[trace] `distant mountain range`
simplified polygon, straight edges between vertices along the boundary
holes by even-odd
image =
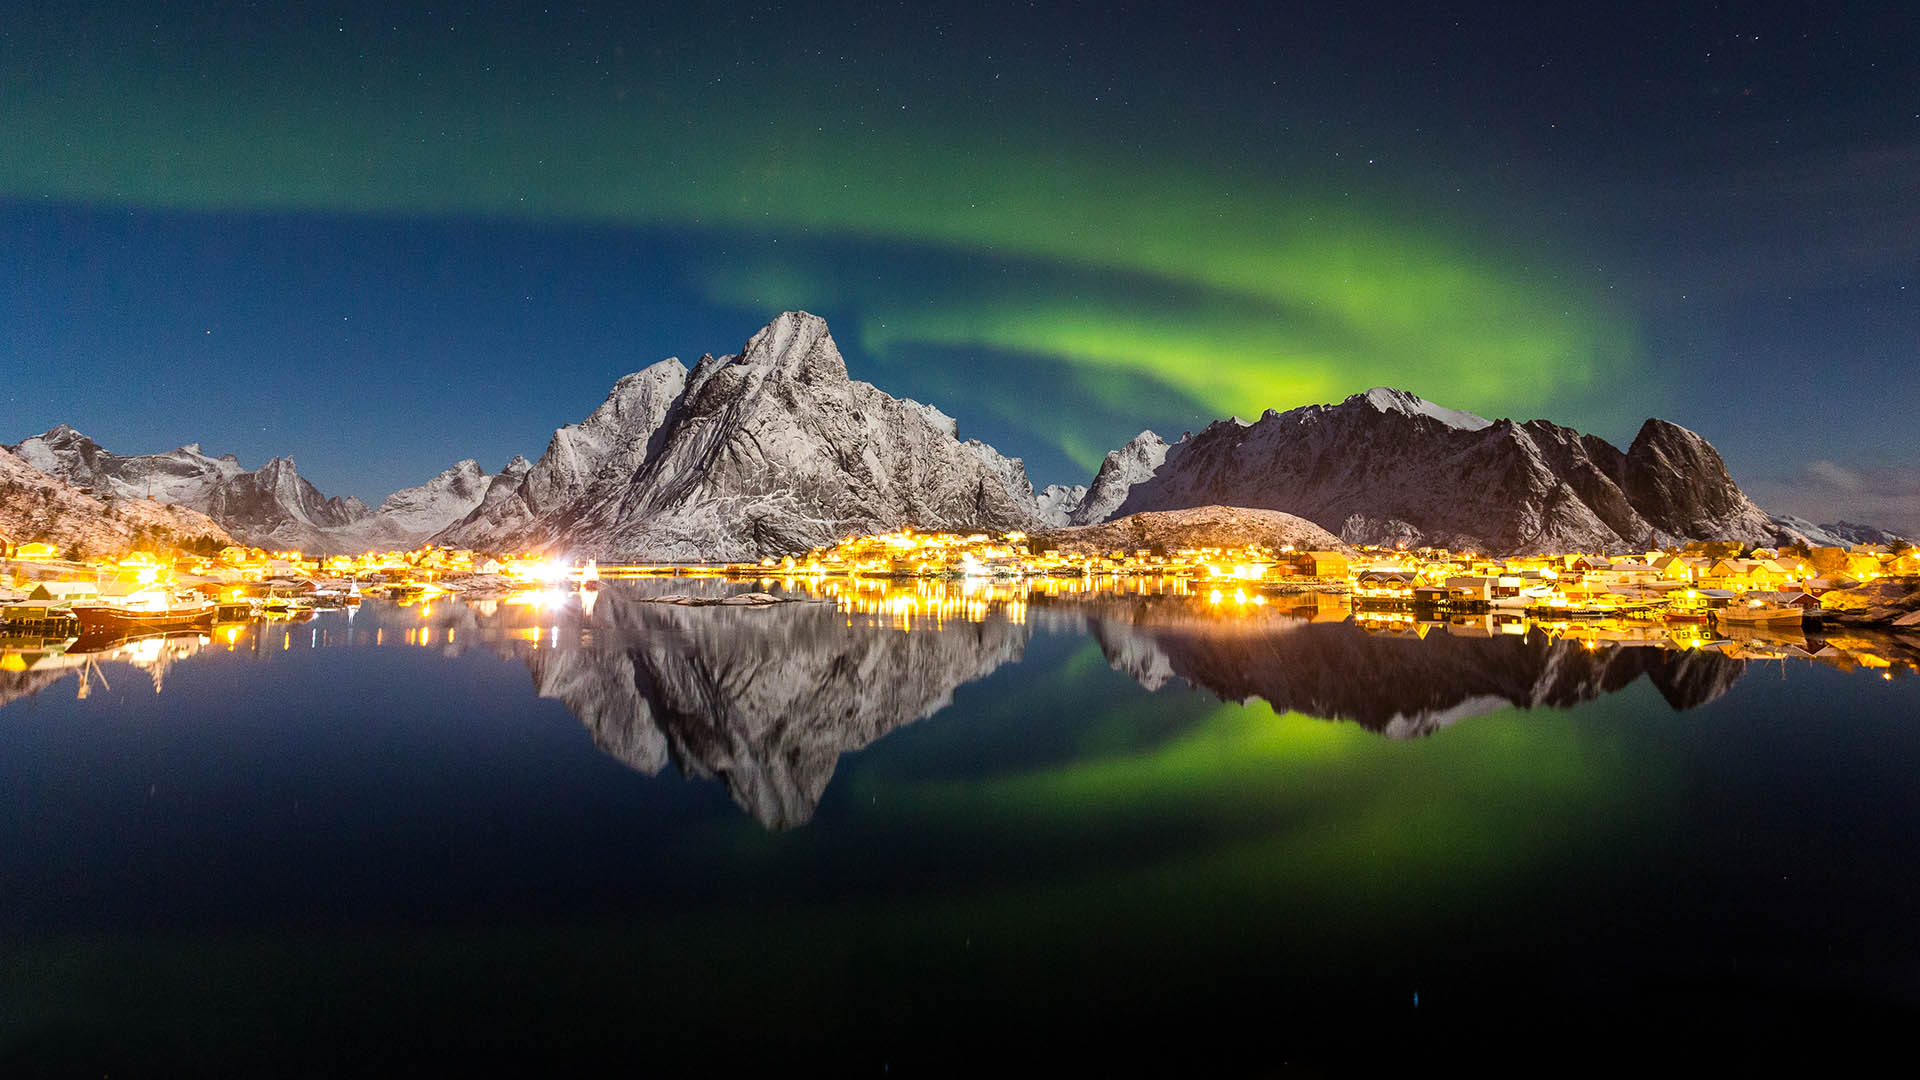
[[[117,501],[139,501],[200,512],[232,535],[227,540],[273,549],[293,549],[326,554],[393,548],[410,549],[478,505],[492,481],[471,459],[455,465],[421,485],[392,493],[374,510],[355,498],[326,497],[298,473],[292,458],[275,457],[257,470],[246,471],[233,455],[210,457],[196,443],[159,454],[124,456],[114,454],[65,424],[6,448],[16,461],[88,497]]]
[[[1767,514],[1745,496],[1705,438],[1664,420],[1649,419],[1626,449],[1544,420],[1490,420],[1381,387],[1334,403],[1221,421],[1169,443],[1149,430],[1107,455],[1089,486],[1032,487],[1023,464],[976,440],[961,440],[952,417],[851,378],[824,321],[802,311],[778,316],[732,356],[703,356],[691,369],[672,358],[620,379],[600,406],[580,422],[558,429],[537,462],[518,457],[493,476],[469,459],[370,508],[356,499],[325,497],[283,457],[249,472],[232,456],[210,457],[194,444],[160,454],[120,457],[65,424],[6,448],[15,460],[87,496],[198,510],[243,543],[327,553],[413,547],[425,541],[488,550],[551,550],[573,556],[662,561],[733,560],[796,552],[850,535],[900,528],[1029,532],[1090,525],[1137,513],[1223,506],[1281,512],[1352,544],[1406,542],[1499,552],[1639,549],[1710,538],[1753,544],[1888,542],[1892,534],[1844,522],[1822,525]]]

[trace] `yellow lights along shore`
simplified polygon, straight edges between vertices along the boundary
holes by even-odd
[[[44,587],[48,596],[0,609],[0,618],[21,623],[62,618],[61,605],[77,597],[131,604],[139,597],[195,591],[244,620],[307,619],[315,606],[355,602],[363,586],[432,624],[443,600],[473,603],[489,618],[503,607],[536,614],[548,630],[526,638],[538,648],[562,647],[560,620],[593,619],[602,581],[644,578],[706,579],[779,591],[751,603],[807,598],[831,603],[839,613],[910,631],[1003,617],[1023,624],[1037,606],[1144,600],[1179,618],[1195,614],[1217,621],[1280,619],[1354,622],[1368,632],[1424,636],[1430,632],[1520,636],[1537,631],[1599,647],[1646,644],[1678,649],[1718,648],[1743,658],[1767,657],[1804,643],[1799,627],[1808,617],[1851,615],[1876,604],[1882,581],[1920,581],[1920,562],[1911,551],[1823,548],[1804,555],[1760,549],[1741,557],[1705,554],[1709,546],[1624,557],[1584,554],[1498,558],[1433,548],[1306,551],[1260,545],[1065,551],[1022,534],[944,533],[903,528],[752,563],[689,565],[607,565],[537,553],[499,555],[435,548],[323,557],[240,548],[167,562],[146,553],[80,563],[15,559],[5,587],[19,598]],[[1855,641],[1835,654],[1853,666],[1896,663]]]

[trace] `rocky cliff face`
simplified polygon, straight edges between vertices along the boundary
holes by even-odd
[[[139,546],[192,549],[219,548],[235,540],[209,517],[193,510],[142,499],[109,497],[99,498],[83,493],[57,477],[37,469],[9,452],[0,451],[0,534],[17,543],[37,541],[50,542],[66,552],[117,553]]]
[[[293,459],[278,456],[253,472],[242,472],[214,488],[206,503],[206,512],[253,545],[277,549],[299,549],[315,553],[339,550],[326,536],[330,531],[353,524],[368,516],[370,510],[356,498],[328,498],[298,473]]]
[[[1070,511],[1067,524],[1078,526],[1106,521],[1127,497],[1133,487],[1151,478],[1164,462],[1169,448],[1167,443],[1151,430],[1142,432],[1124,446],[1107,454],[1081,502]]]
[[[216,521],[239,542],[274,549],[298,549],[313,553],[356,552],[379,548],[409,548],[473,511],[489,489],[490,479],[471,460],[459,463],[423,485],[394,493],[375,511],[356,498],[327,497],[300,475],[292,458],[274,458],[257,470],[246,471],[232,455],[210,457],[196,443],[159,454],[127,456],[114,454],[67,425],[62,425],[9,448],[22,461],[83,491],[120,500],[145,500],[197,510]]]
[[[1768,515],[1754,504],[1734,482],[1718,452],[1700,435],[1661,419],[1647,419],[1627,451],[1619,483],[1632,507],[1656,530],[1678,538],[1729,538],[1763,542],[1772,539],[1773,527]]]
[[[7,449],[35,468],[98,496],[150,499],[157,502],[184,505],[205,511],[222,485],[246,472],[231,454],[216,458],[202,453],[197,443],[164,453],[128,457],[112,453],[64,423]]]
[[[500,550],[528,550],[563,542],[584,516],[597,505],[621,497],[645,461],[670,409],[685,391],[688,371],[678,359],[670,358],[618,380],[606,399],[582,422],[557,429],[538,462],[527,466],[512,480],[510,468],[478,508],[459,518],[436,539],[438,543]]]
[[[1351,543],[1422,543],[1494,551],[1627,550],[1694,539],[1732,539],[1750,543],[1773,543],[1778,530],[1730,479],[1719,456],[1700,436],[1662,421],[1649,421],[1626,453],[1601,439],[1544,421],[1490,420],[1438,406],[1404,392],[1379,388],[1341,402],[1264,414],[1257,422],[1220,421],[1164,450],[1161,462],[1139,478],[1157,450],[1145,433],[1105,463],[1074,519],[1218,504],[1279,510],[1311,520]]]
[[[546,548],[595,557],[663,561],[728,560],[799,551],[855,533],[884,531],[906,525],[929,529],[1032,530],[1041,510],[1022,464],[979,442],[959,440],[955,421],[929,406],[890,396],[850,377],[823,319],[789,311],[753,336],[737,356],[703,357],[690,373],[668,360],[626,379],[575,435],[563,428],[513,497],[496,513],[471,516],[442,535],[443,542],[495,549]]]

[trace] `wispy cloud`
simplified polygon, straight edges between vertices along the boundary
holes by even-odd
[[[1803,476],[1808,480],[1841,492],[1858,493],[1866,486],[1865,478],[1857,471],[1828,460],[1816,460],[1805,465]]]
[[[1911,536],[1920,536],[1920,469],[1845,463],[1820,459],[1809,462],[1792,476],[1769,479],[1753,485],[1753,493],[1769,510],[1794,514],[1821,524],[1843,519],[1873,525]]]

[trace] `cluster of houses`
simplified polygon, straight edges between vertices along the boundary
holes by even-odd
[[[752,564],[707,567],[704,572],[750,576],[773,573],[828,578],[984,579],[1007,582],[1068,578],[1126,578],[1226,579],[1232,588],[1296,589],[1348,594],[1356,609],[1428,608],[1452,611],[1515,610],[1545,616],[1574,613],[1690,619],[1760,607],[1818,614],[1838,595],[1884,580],[1920,580],[1920,551],[1867,546],[1715,553],[1713,544],[1627,557],[1584,554],[1498,558],[1434,549],[1299,550],[1250,545],[1098,551],[1045,549],[1025,536],[901,531],[849,538],[799,555]],[[461,589],[463,584],[553,577],[556,565],[536,555],[489,556],[468,550],[437,547],[325,557],[236,546],[166,562],[147,556],[62,564],[53,545],[29,543],[10,546],[11,585],[17,591],[29,580],[48,586],[48,593],[92,589],[142,567],[158,566],[182,582],[236,583],[331,580]],[[659,567],[654,572],[686,574],[687,567]]]
[[[993,536],[985,534],[924,533],[907,528],[896,532],[846,538],[831,546],[818,547],[801,556],[764,560],[757,566],[729,566],[726,571],[751,574],[771,571],[807,575],[919,578],[1016,578],[1169,576],[1191,578],[1231,578],[1248,581],[1298,580],[1345,584],[1351,571],[1351,557],[1344,552],[1275,549],[1256,544],[1235,547],[1143,548],[1132,550],[1086,551],[1039,548],[1020,532]]]
[[[1361,605],[1450,607],[1466,610],[1513,608],[1545,613],[1578,612],[1694,617],[1716,611],[1766,605],[1815,613],[1823,611],[1823,598],[1881,580],[1915,579],[1920,585],[1920,557],[1915,551],[1863,546],[1851,549],[1819,548],[1803,553],[1759,549],[1744,557],[1656,551],[1635,558],[1590,554],[1495,559],[1435,550],[1415,552],[1369,550],[1354,566],[1351,596]]]

